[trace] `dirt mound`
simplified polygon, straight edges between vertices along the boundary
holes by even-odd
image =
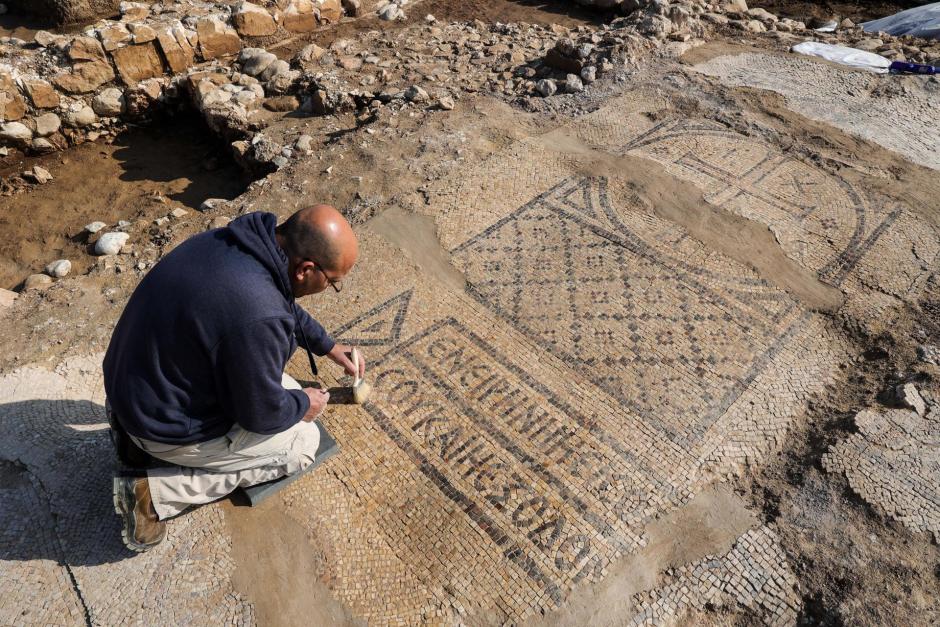
[[[30,14],[53,25],[71,24],[117,14],[120,3],[120,0],[7,0],[6,4],[15,11]]]

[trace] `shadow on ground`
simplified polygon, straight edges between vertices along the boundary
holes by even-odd
[[[56,400],[28,400],[0,405],[0,504],[0,561],[50,560],[67,567],[90,566],[121,561],[135,555],[124,547],[120,535],[121,526],[112,504],[112,474],[116,467],[107,427],[103,422],[104,406],[88,401]]]
[[[242,171],[234,162],[224,146],[220,144],[200,120],[193,115],[181,115],[164,119],[160,124],[123,133],[115,139],[113,146],[117,148],[111,155],[118,163],[121,173],[118,178],[124,182],[173,183],[172,187],[164,192],[164,196],[196,210],[206,198],[234,198],[244,191],[248,182]]]

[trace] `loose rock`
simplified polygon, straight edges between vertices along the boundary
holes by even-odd
[[[31,274],[25,281],[23,287],[23,291],[42,290],[52,284],[52,278],[45,274]]]
[[[304,152],[308,152],[312,150],[312,145],[313,139],[310,135],[302,134],[297,139],[294,145],[296,149]]]
[[[24,177],[39,184],[44,184],[54,179],[53,176],[46,169],[36,165],[29,171],[23,173]]]
[[[221,198],[210,198],[203,201],[200,205],[199,210],[203,212],[213,210],[220,206],[225,204],[228,200]]]
[[[239,55],[239,60],[242,64],[242,72],[252,77],[257,76],[278,60],[274,54],[260,48],[244,48]]]
[[[58,115],[51,113],[45,113],[35,118],[36,130],[36,136],[41,137],[47,137],[59,131],[61,127],[61,121]]]
[[[440,109],[445,110],[453,110],[455,107],[455,103],[453,99],[445,96],[438,101],[438,105]]]
[[[95,253],[98,255],[115,255],[119,253],[129,238],[129,234],[121,232],[108,232],[101,236],[95,244]]]
[[[14,303],[19,294],[8,289],[0,288],[0,312],[9,309]]]
[[[426,102],[429,98],[428,94],[422,87],[415,85],[413,85],[405,90],[405,98],[412,102]]]
[[[0,140],[4,140],[8,142],[21,145],[27,143],[32,139],[33,133],[25,124],[18,122],[9,122],[0,125]]]
[[[597,70],[595,66],[585,66],[581,71],[580,76],[583,82],[588,84],[593,83],[596,79],[596,74]]]
[[[72,265],[70,261],[66,259],[59,259],[48,264],[45,268],[45,273],[52,277],[59,278],[65,277],[70,272]]]
[[[548,97],[554,95],[557,91],[557,86],[554,80],[550,79],[542,79],[536,84],[536,88],[539,93],[544,97]]]
[[[924,401],[916,387],[913,383],[906,383],[897,386],[895,389],[895,396],[897,403],[903,407],[913,409],[919,416],[924,416],[926,412],[926,406]]]
[[[269,12],[263,8],[250,2],[244,1],[238,5],[233,14],[233,20],[236,30],[240,35],[250,37],[261,37],[274,34],[277,30],[277,26],[273,18]]]
[[[572,74],[567,74],[565,82],[565,91],[568,93],[577,93],[583,91],[584,87],[583,83],[580,78],[576,75]]]
[[[70,110],[65,115],[65,122],[67,126],[78,128],[83,128],[92,125],[97,121],[97,117],[93,109],[87,106],[83,106],[75,110]]]
[[[92,110],[98,115],[104,117],[113,117],[121,115],[124,109],[124,94],[119,88],[108,88],[96,95],[92,103]]]

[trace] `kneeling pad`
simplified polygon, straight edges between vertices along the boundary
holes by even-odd
[[[252,507],[258,505],[304,475],[318,468],[322,462],[336,454],[339,450],[338,444],[335,440],[327,431],[320,421],[315,421],[320,433],[320,439],[313,463],[301,472],[291,475],[285,476],[275,480],[247,487],[241,489],[249,501]]]

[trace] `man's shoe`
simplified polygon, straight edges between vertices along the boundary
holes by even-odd
[[[154,508],[147,478],[131,477],[113,477],[113,497],[115,510],[123,519],[122,537],[125,545],[131,550],[139,552],[147,551],[162,542],[166,536],[166,522],[159,520]]]

